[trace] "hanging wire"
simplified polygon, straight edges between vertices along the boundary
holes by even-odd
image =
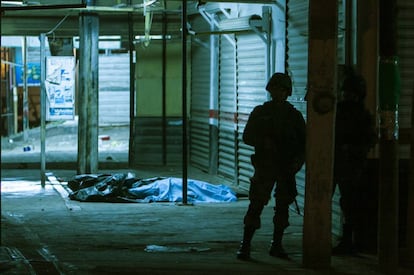
[[[59,28],[62,23],[66,20],[70,13],[66,14],[64,18],[59,22],[58,23],[56,26],[46,33],[46,35],[54,33],[55,30]]]

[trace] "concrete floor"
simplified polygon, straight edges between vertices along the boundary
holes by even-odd
[[[264,211],[261,229],[256,234],[253,241],[252,262],[238,261],[235,256],[242,233],[242,220],[248,204],[247,197],[241,196],[237,202],[184,205],[172,203],[89,203],[73,201],[68,198],[67,181],[76,174],[70,170],[58,170],[52,171],[45,186],[41,187],[38,170],[18,169],[3,169],[1,185],[1,230],[0,273],[5,274],[379,274],[375,255],[360,255],[356,257],[332,257],[331,269],[315,270],[307,269],[302,266],[302,217],[291,210],[291,224],[285,235],[285,248],[290,254],[290,261],[271,257],[267,254],[272,232],[272,202]],[[179,167],[149,167],[135,170],[119,170],[111,172],[133,172],[139,177],[146,178],[157,176],[179,176],[182,171]],[[222,183],[219,178],[209,176],[192,167],[189,171],[190,178],[206,181],[216,184]],[[404,269],[394,273],[409,274]]]
[[[376,255],[362,254],[357,257],[331,257],[331,268],[316,270],[304,268],[302,264],[302,232],[303,218],[292,209],[290,223],[285,235],[284,244],[290,255],[290,260],[275,259],[267,254],[272,234],[273,201],[265,208],[262,218],[262,226],[253,239],[252,261],[246,262],[237,260],[235,254],[242,236],[243,218],[248,205],[246,190],[239,190],[229,182],[219,177],[209,175],[192,166],[187,169],[189,178],[216,184],[225,184],[241,195],[237,202],[184,205],[171,203],[88,203],[69,200],[67,181],[76,174],[76,122],[67,122],[48,129],[46,140],[47,161],[46,170],[51,173],[45,186],[40,185],[41,173],[38,168],[40,156],[39,129],[30,131],[28,140],[24,140],[21,135],[8,139],[2,138],[1,165],[1,229],[0,274],[198,274],[379,274]],[[102,141],[99,148],[100,172],[105,173],[133,172],[138,178],[149,178],[158,176],[173,177],[182,177],[182,167],[136,167],[132,170],[126,169],[129,131],[128,127],[111,127],[100,129],[100,135],[110,135],[110,141]],[[392,274],[413,274],[402,268]],[[31,151],[24,151],[23,146],[34,145]]]

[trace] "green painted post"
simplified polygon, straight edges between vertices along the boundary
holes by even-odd
[[[398,150],[398,105],[401,86],[398,59],[395,55],[390,57],[381,57],[379,67],[379,132],[380,138],[379,197],[378,234],[378,258],[380,270],[388,274],[394,272],[398,269],[398,261],[399,257],[398,252],[398,217],[399,213],[398,206],[399,157]]]

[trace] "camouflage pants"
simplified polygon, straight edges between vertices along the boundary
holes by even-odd
[[[341,210],[343,214],[344,222],[353,228],[362,222],[363,217],[361,217],[361,210],[360,208],[363,201],[363,182],[361,182],[362,173],[365,166],[365,162],[361,161],[353,160],[345,163],[337,162],[334,170],[333,193],[335,190],[336,186],[338,186],[340,193],[340,204]]]
[[[244,218],[244,225],[251,228],[258,229],[261,227],[261,214],[264,206],[268,204],[273,189],[276,183],[276,186],[274,191],[275,203],[273,221],[276,230],[280,230],[282,231],[289,226],[289,205],[294,201],[297,194],[295,175],[278,174],[275,169],[271,170],[256,169],[254,175],[251,179],[251,184],[249,192],[249,196],[250,204]]]

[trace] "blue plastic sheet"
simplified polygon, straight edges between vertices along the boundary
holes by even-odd
[[[154,181],[150,184],[147,184],[129,189],[129,192],[134,196],[147,202],[182,202],[182,190],[183,182],[181,178],[162,178]],[[206,182],[189,179],[187,181],[187,198],[188,202],[231,202],[237,200],[235,193],[228,187],[224,185],[214,185]]]
[[[92,174],[78,175],[68,182],[68,186],[73,192],[69,194],[70,199],[79,201],[120,202],[182,202],[183,190],[183,179],[171,177],[165,178],[160,177],[145,179],[138,179],[129,173],[127,174],[116,174],[112,175],[104,174]],[[235,192],[226,185],[216,185],[206,182],[191,179],[187,179],[187,202],[193,203],[206,202],[232,202],[238,200]]]

